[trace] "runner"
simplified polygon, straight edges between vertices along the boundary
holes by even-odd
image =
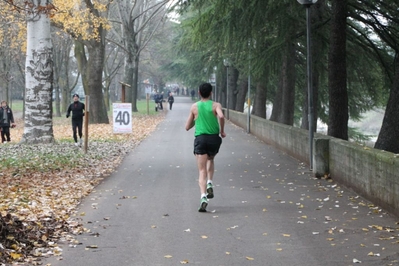
[[[214,196],[213,186],[214,164],[214,158],[218,152],[222,142],[222,138],[226,137],[226,133],[224,131],[224,126],[225,122],[221,104],[210,100],[212,95],[212,87],[210,83],[202,83],[199,88],[199,95],[202,99],[192,105],[190,111],[185,127],[187,131],[195,126],[194,154],[196,158],[199,174],[199,183],[201,198],[199,212],[206,212],[206,208],[208,204],[208,199],[213,198]]]
[[[83,134],[82,130],[84,113],[85,108],[85,104],[79,101],[79,95],[74,93],[73,97],[73,101],[68,108],[66,116],[68,119],[72,111],[72,122],[73,138],[76,146],[82,146],[82,138]],[[77,134],[79,134],[80,139],[78,144],[78,139]]]

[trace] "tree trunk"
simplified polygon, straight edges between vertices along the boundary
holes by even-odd
[[[84,44],[78,41],[75,41],[75,56],[77,60],[79,70],[82,75],[82,81],[85,93],[85,94],[90,96],[89,111],[90,109],[90,118],[89,122],[95,124],[102,123],[109,124],[108,116],[103,96],[102,85],[102,73],[104,61],[105,45],[103,41],[97,41],[93,40],[86,46],[89,55],[88,61],[85,53]]]
[[[395,153],[399,153],[399,90],[399,54],[396,54],[395,62],[395,74],[392,87],[390,93],[381,129],[376,143],[375,144],[375,148]]]
[[[58,68],[62,65],[56,63],[57,59],[57,55],[55,53],[53,56],[54,66],[53,70],[54,74],[54,83],[53,88],[54,92],[55,106],[55,112],[56,112],[55,116],[60,117],[61,117],[60,98],[60,91],[59,80],[60,82],[59,72],[58,72],[60,68]]]
[[[239,90],[237,96],[237,100],[235,108],[236,111],[243,112],[246,98],[248,90],[248,79],[243,79],[240,83]]]
[[[347,0],[332,0],[332,7],[331,29],[330,38],[329,65],[329,71],[328,75],[329,81],[329,112],[328,135],[334,137],[346,140],[348,140],[348,119],[349,121],[348,104],[347,77],[346,62],[346,31],[347,9]]]
[[[225,109],[227,106],[227,101],[226,103],[227,97],[226,98],[227,90],[227,67],[224,67],[222,72],[221,73],[221,80],[218,93],[219,95],[219,101]]]
[[[262,80],[256,83],[256,88],[255,99],[252,112],[253,115],[266,119],[266,107],[267,91],[266,82]]]
[[[54,142],[52,115],[52,94],[53,72],[53,52],[50,31],[50,19],[46,14],[37,12],[38,0],[30,0],[25,8],[31,9],[27,13],[27,52],[25,70],[26,83],[25,98],[25,117],[24,132],[20,143],[32,144],[37,143],[50,143]]]
[[[281,75],[279,81],[278,85],[274,99],[273,104],[272,112],[270,118],[271,121],[278,122],[281,120],[281,114],[283,111],[282,105],[283,97],[283,85]]]
[[[88,83],[87,81],[89,91],[90,99],[90,122],[97,124],[102,123],[109,124],[109,121],[107,111],[105,105],[102,88],[102,76],[104,60],[105,50],[105,44],[102,42],[98,42],[92,41],[92,45],[89,45],[88,48],[89,58],[87,68],[87,78],[89,78]]]
[[[295,86],[296,78],[295,59],[296,47],[293,43],[289,43],[284,58],[281,76],[282,80],[283,93],[282,96],[282,110],[280,118],[278,122],[288,125],[293,125],[294,121],[295,101]]]
[[[138,85],[139,59],[139,53],[136,53],[136,55],[134,58],[133,73],[132,82],[131,87],[132,85],[132,98],[133,96],[132,105],[132,111],[134,112],[138,112],[137,106],[138,92]],[[160,86],[159,89],[160,90],[161,90]]]
[[[130,85],[133,83],[133,70],[134,72],[133,65],[133,59],[131,54],[127,54],[125,59],[124,66],[124,77],[123,82]],[[126,88],[125,100],[127,103],[131,103],[133,100],[133,95],[132,91],[133,89],[132,87],[128,88],[130,87]]]
[[[238,91],[237,86],[238,76],[239,78],[239,73],[238,69],[232,66],[230,67],[229,68],[229,92],[229,109],[231,110],[235,110],[236,103]]]

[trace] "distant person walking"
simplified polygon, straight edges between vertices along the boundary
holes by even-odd
[[[199,174],[199,184],[201,196],[200,206],[198,210],[200,212],[206,212],[206,208],[208,204],[208,199],[213,198],[214,196],[213,186],[214,164],[214,159],[219,150],[222,142],[222,138],[226,137],[226,133],[224,131],[225,122],[221,104],[210,100],[212,95],[212,87],[210,83],[202,83],[199,88],[199,94],[202,99],[192,105],[190,111],[185,127],[187,131],[195,126],[194,154],[196,158]]]
[[[172,92],[169,92],[168,100],[169,104],[169,110],[172,110],[172,106],[174,102],[174,98]]]
[[[70,104],[67,111],[66,118],[69,118],[71,111],[72,113],[72,124],[73,136],[75,143],[76,146],[81,146],[82,144],[82,138],[83,134],[82,129],[83,123],[83,119],[85,107],[85,104],[79,101],[79,95],[74,93],[73,98],[73,103]],[[78,141],[77,134],[79,134],[79,139],[80,137],[79,144]]]
[[[193,88],[191,91],[191,96],[192,100],[195,100],[195,91]]]
[[[10,134],[10,127],[15,127],[14,119],[12,110],[11,109],[8,105],[6,101],[1,101],[0,114],[0,127],[2,143],[6,143],[11,141]]]

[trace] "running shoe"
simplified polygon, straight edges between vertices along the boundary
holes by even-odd
[[[209,199],[214,198],[213,187],[214,186],[210,183],[208,183],[207,186],[207,198]]]
[[[206,208],[208,204],[208,201],[206,197],[203,197],[201,200],[199,209],[197,210],[200,212],[206,212]]]

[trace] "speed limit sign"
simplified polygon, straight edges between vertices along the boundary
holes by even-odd
[[[132,118],[131,103],[113,103],[113,132],[116,133],[132,133]]]

